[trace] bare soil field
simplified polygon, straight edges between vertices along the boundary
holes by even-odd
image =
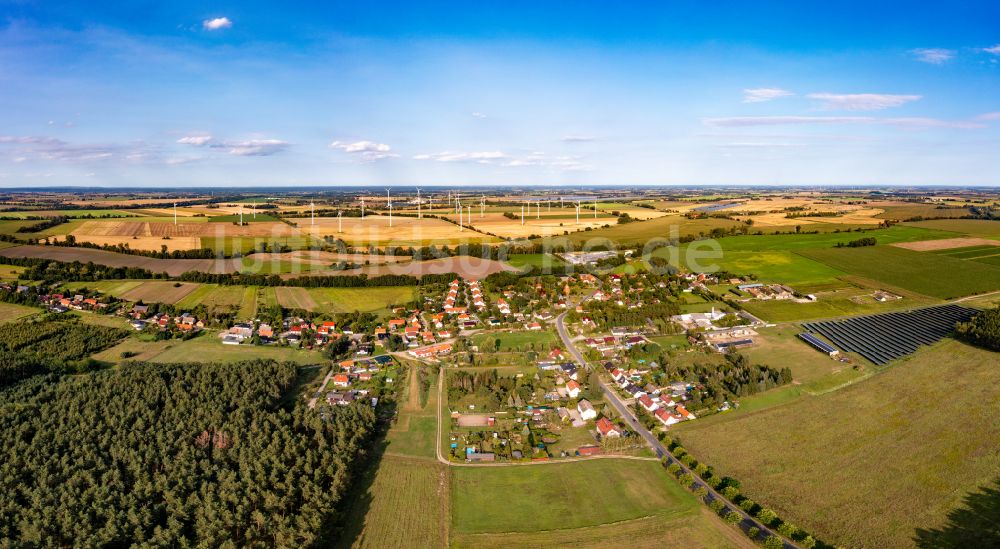
[[[173,277],[188,271],[219,272],[232,272],[240,269],[237,263],[235,268],[231,261],[220,261],[209,259],[158,259],[84,248],[47,246],[30,246],[26,245],[2,249],[0,255],[7,257],[26,257],[47,259],[68,262],[78,261],[83,263],[90,262],[115,267],[132,267],[148,269],[154,272],[165,272]]]
[[[983,245],[989,245],[1000,246],[1000,241],[974,237],[959,237],[946,239],[896,243],[891,245],[917,251],[928,251],[959,248]]]
[[[197,237],[172,237],[168,238],[155,236],[135,236],[131,237],[111,236],[75,236],[78,242],[87,242],[99,245],[112,245],[127,244],[131,250],[160,251],[164,245],[168,251],[175,251],[196,250],[201,248],[201,239]]]
[[[199,287],[201,285],[194,283],[183,283],[167,281],[146,281],[120,296],[124,299],[130,301],[156,302],[173,304],[179,301]]]
[[[617,224],[617,218],[608,214],[599,212],[598,217],[593,218],[593,211],[581,210],[579,225],[576,221],[575,208],[554,209],[550,212],[543,206],[541,213],[536,213],[536,209],[532,207],[530,215],[526,213],[523,226],[520,219],[520,211],[517,212],[518,219],[511,219],[506,217],[501,213],[487,213],[481,216],[478,212],[473,211],[472,220],[473,229],[507,238],[526,238],[534,235],[543,236],[551,236],[562,235],[566,232],[571,232]],[[457,221],[458,215],[447,216]],[[652,210],[647,210],[656,213]]]

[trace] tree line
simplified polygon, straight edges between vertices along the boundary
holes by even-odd
[[[995,351],[1000,351],[1000,306],[978,313],[967,322],[957,323],[955,330],[956,336],[960,339],[972,344]]]

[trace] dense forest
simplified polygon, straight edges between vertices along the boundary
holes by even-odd
[[[177,364],[125,363],[121,368],[80,376],[37,376],[0,392],[0,545],[55,546],[162,546],[301,547],[329,539],[340,501],[353,469],[376,422],[372,408],[358,404],[312,411],[303,406],[283,407],[282,398],[296,378],[296,366],[263,360],[231,364]]]
[[[89,358],[90,355],[113,345],[128,335],[128,330],[83,324],[75,316],[50,314],[36,320],[13,322],[0,325],[0,388],[30,376],[50,372],[81,372],[96,369],[100,365]]]
[[[996,351],[1000,351],[1000,306],[977,314],[968,322],[956,324],[956,334],[958,338],[979,346]]]

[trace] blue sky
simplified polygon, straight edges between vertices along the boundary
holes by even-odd
[[[323,7],[257,2],[0,2],[0,186],[411,185],[735,184],[1000,185],[1000,4],[984,2],[922,8],[918,3],[689,2],[639,3],[573,2],[336,3]]]

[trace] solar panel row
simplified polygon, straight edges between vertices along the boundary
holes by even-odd
[[[840,320],[817,322],[803,324],[807,330],[822,335],[845,351],[855,352],[876,364],[882,364],[913,353],[919,346],[936,342],[951,333],[956,322],[966,321],[978,311],[952,304],[907,311],[863,316]]]
[[[799,333],[800,338],[809,343],[821,351],[829,354],[838,351],[833,347],[812,334],[807,332]]]

